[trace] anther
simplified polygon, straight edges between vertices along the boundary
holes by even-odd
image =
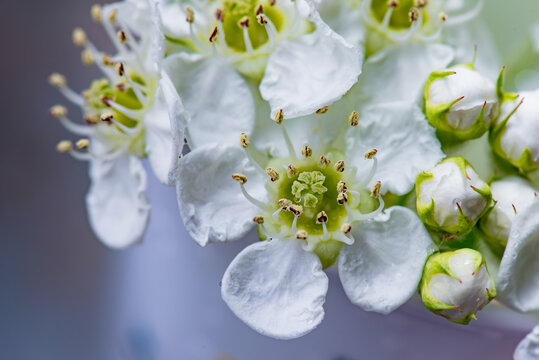
[[[223,22],[224,18],[224,14],[222,9],[218,8],[219,9],[216,9],[214,14],[217,21],[222,22]]]
[[[323,210],[316,215],[316,224],[320,224],[325,223],[328,221],[328,217],[326,213]]]
[[[328,106],[324,106],[320,108],[315,111],[316,114],[325,114],[329,109],[329,107]]]
[[[299,230],[298,232],[297,230],[296,236],[295,234],[296,239],[301,240],[306,240],[308,237],[308,233],[304,230]]]
[[[339,193],[343,193],[347,191],[346,183],[343,181],[339,181],[339,183],[337,185],[337,190]]]
[[[120,30],[121,31],[118,31],[117,35],[118,39],[122,45],[123,44],[126,43],[127,39],[127,37],[124,31]]]
[[[194,12],[192,8],[188,7],[186,9],[186,21],[189,23],[194,23]]]
[[[338,204],[342,205],[346,203],[348,200],[348,195],[344,192],[342,192],[338,194],[337,199]]]
[[[371,190],[370,196],[376,199],[377,198],[379,198],[380,194],[381,185],[381,181],[377,181],[373,186]]]
[[[99,23],[102,21],[102,15],[101,6],[97,4],[94,4],[91,8],[91,16],[94,22]]]
[[[67,84],[66,78],[62,75],[58,73],[54,73],[49,76],[49,83],[53,86],[59,88],[64,88]]]
[[[255,9],[255,16],[257,16],[264,13],[263,5],[261,4],[259,4]]]
[[[288,210],[289,206],[293,205],[293,202],[291,200],[285,199],[280,199],[278,202],[279,205],[282,209],[287,210]]]
[[[422,8],[428,5],[428,0],[414,0],[414,6],[418,8]]]
[[[216,41],[218,36],[218,28],[216,25],[212,31],[209,38],[209,42],[212,43]]]
[[[86,34],[83,29],[76,27],[73,31],[72,36],[72,40],[75,45],[81,47],[85,46],[87,42],[87,38]]]
[[[238,173],[236,173],[232,175],[232,179],[233,179],[243,185],[244,184],[247,182],[247,177],[245,175]]]
[[[300,205],[292,204],[288,206],[287,210],[291,211],[295,216],[301,216],[303,213],[303,207]]]
[[[287,174],[290,179],[298,174],[298,170],[294,165],[290,164],[287,168]]]
[[[246,149],[249,146],[250,142],[248,135],[245,133],[241,133],[240,136],[240,143],[242,147],[242,148]]]
[[[269,0],[269,4],[270,6],[274,6],[276,4],[276,0]]]
[[[375,155],[376,157],[377,151],[378,150],[373,148],[365,152],[364,155],[365,159],[373,159]]]
[[[446,21],[448,17],[446,13],[442,12],[441,11],[438,15],[438,17],[439,21],[444,22]]]
[[[312,148],[307,145],[306,145],[302,148],[301,152],[303,156],[307,158],[308,157],[312,156]]]
[[[117,73],[119,76],[123,76],[124,74],[124,67],[122,63],[118,63],[115,65],[115,69]]]
[[[264,222],[264,217],[260,215],[258,215],[253,218],[253,222],[257,223],[258,224],[263,224]]]
[[[348,223],[344,223],[344,225],[343,223],[340,229],[342,233],[343,232],[345,234],[349,234],[351,231],[352,230],[352,226]]]
[[[250,22],[250,18],[246,16],[245,16],[239,20],[238,25],[241,27],[249,27]]]
[[[85,122],[90,125],[95,125],[99,123],[100,119],[100,117],[96,114],[87,114],[89,115],[85,115],[84,118]]]
[[[263,25],[264,25],[268,24],[268,20],[266,18],[263,14],[261,14],[257,16],[257,20],[258,24]]]
[[[335,170],[339,172],[343,172],[345,169],[345,164],[343,160],[340,160],[336,162],[334,166]]]
[[[84,66],[90,66],[94,64],[95,63],[95,59],[92,53],[89,49],[84,49],[81,53],[81,60]]]
[[[413,7],[412,7],[409,12],[409,18],[410,22],[414,23],[415,22],[419,19],[419,11],[417,8]]]
[[[322,168],[326,168],[331,162],[325,155],[321,155],[319,159],[318,166]]]
[[[274,117],[274,121],[278,124],[282,124],[284,118],[284,114],[283,109],[279,109],[276,113]]]
[[[114,66],[115,64],[111,57],[110,56],[105,54],[106,55],[102,55],[101,62],[104,66]]]
[[[88,139],[83,138],[83,139],[78,140],[75,145],[77,149],[81,150],[86,149],[89,147],[90,143]]]
[[[114,9],[109,13],[108,18],[109,23],[114,25],[116,23],[117,19],[117,13],[118,13],[117,9]]]
[[[56,146],[56,150],[61,153],[66,153],[72,150],[73,148],[73,144],[71,141],[67,140],[61,140]]]
[[[105,122],[103,123],[111,124],[113,122],[114,118],[114,117],[112,113],[103,113],[100,117],[100,121]]]
[[[54,117],[58,118],[65,117],[67,114],[67,108],[61,105],[54,105],[54,106],[50,108],[49,113]]]
[[[274,182],[278,180],[279,180],[280,176],[278,172],[273,168],[268,168],[267,167],[266,172],[269,176],[271,181]]]
[[[357,111],[353,111],[350,115],[348,120],[349,120],[350,127],[351,126],[357,126],[359,121],[359,115]]]

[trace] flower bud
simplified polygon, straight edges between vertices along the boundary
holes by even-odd
[[[500,114],[489,136],[490,143],[495,153],[523,172],[527,172],[536,168],[539,166],[539,127],[539,90],[523,92],[509,100],[502,102]]]
[[[487,269],[486,263],[481,253],[475,250],[465,248],[459,250],[434,254],[428,258],[424,268],[420,286],[420,293],[424,304],[426,308],[438,315],[442,316],[455,323],[468,324],[478,311],[490,302],[496,295],[495,285]]]
[[[430,170],[419,174],[416,181],[417,211],[423,222],[434,230],[452,234],[464,235],[470,231],[479,219],[488,209],[491,204],[492,196],[488,184],[481,180],[471,165],[463,157],[455,157],[446,159]]]
[[[517,213],[525,210],[534,200],[537,196],[536,189],[523,178],[513,176],[505,179],[493,182],[490,186],[495,205],[481,219],[479,223],[479,227],[486,236],[485,238],[495,251],[501,254],[506,246],[509,235],[509,231],[513,220]]]
[[[479,73],[470,65],[459,65],[449,69],[432,72],[427,80],[424,90],[426,116],[430,124],[443,133],[460,140],[466,140],[480,137],[488,130],[497,113],[498,99],[495,84]]]

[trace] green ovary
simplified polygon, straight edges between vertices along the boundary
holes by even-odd
[[[393,11],[389,23],[389,27],[396,29],[402,29],[409,28],[411,23],[410,24],[409,14],[410,10],[413,6],[413,0],[399,0],[399,4]],[[382,22],[386,13],[388,10],[388,0],[372,0],[371,5],[371,9],[376,19],[380,22]],[[425,15],[425,12],[422,13]]]

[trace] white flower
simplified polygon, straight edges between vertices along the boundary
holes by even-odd
[[[537,325],[518,345],[514,353],[514,360],[535,360],[539,358],[539,325]]]
[[[161,13],[170,55],[165,65],[191,117],[187,131],[188,144],[193,148],[212,143],[215,137],[220,137],[220,141],[230,142],[239,129],[249,134],[253,131],[255,112],[255,98],[259,90],[263,99],[270,103],[273,117],[278,109],[283,109],[287,118],[311,114],[316,110],[341,98],[355,83],[361,71],[362,55],[360,49],[349,44],[322,21],[313,5],[303,0],[256,1],[252,0],[190,1],[181,2],[161,0]],[[214,135],[207,131],[208,125],[215,129]]]
[[[432,241],[416,215],[409,208],[393,207],[381,214],[385,202],[379,195],[389,190],[401,195],[410,191],[417,173],[437,162],[442,156],[439,144],[419,109],[406,103],[373,106],[343,118],[332,118],[329,111],[319,115],[322,122],[332,126],[349,121],[352,125],[342,139],[331,145],[326,133],[316,132],[309,144],[295,141],[284,126],[299,121],[295,119],[283,122],[284,114],[278,113],[276,119],[284,139],[281,143],[289,152],[266,162],[256,162],[250,138],[245,133],[241,137],[242,147],[221,145],[206,146],[192,151],[180,161],[177,180],[178,202],[187,231],[200,245],[240,239],[256,224],[263,241],[249,246],[240,253],[227,269],[222,282],[222,297],[237,316],[260,333],[277,338],[295,338],[313,330],[321,321],[324,314],[323,305],[327,287],[327,278],[322,269],[337,262],[343,287],[351,301],[366,310],[389,313],[405,302],[416,290],[425,259],[432,252]],[[310,126],[301,131],[310,132]],[[376,149],[367,148],[376,143]]]
[[[481,180],[473,168],[464,158],[458,157],[446,159],[432,169],[419,174],[416,182],[417,210],[420,217],[427,225],[433,229],[453,235],[464,235],[468,233],[479,219],[489,208],[492,197],[488,184]]]
[[[116,53],[112,56],[102,53],[90,42],[82,29],[77,29],[72,33],[75,44],[83,47],[82,60],[87,65],[95,64],[103,72],[104,78],[93,81],[89,89],[79,94],[69,88],[64,77],[58,74],[51,75],[50,82],[56,87],[72,102],[80,107],[87,124],[77,124],[68,120],[66,107],[58,105],[51,108],[51,112],[70,132],[86,138],[76,143],[78,150],[88,150],[84,152],[74,150],[71,142],[62,141],[57,150],[70,153],[73,157],[90,162],[91,186],[86,198],[90,223],[96,234],[103,243],[114,248],[123,248],[137,243],[142,240],[150,215],[150,206],[145,194],[146,186],[146,173],[139,159],[147,157],[158,179],[165,184],[173,184],[173,179],[170,175],[183,145],[183,107],[180,99],[167,75],[160,70],[161,46],[156,17],[156,11],[149,2],[142,0],[128,0],[107,5],[102,8],[96,5],[92,9],[92,15],[95,21],[102,24],[113,43]]]
[[[479,222],[480,229],[487,235],[486,238],[489,243],[498,253],[502,253],[507,243],[511,226],[515,217],[518,212],[525,211],[530,204],[537,198],[537,190],[527,181],[521,177],[511,176],[501,180],[495,181],[490,185],[490,187],[495,204],[491,209]]]
[[[434,254],[428,259],[424,269],[420,290],[423,302],[429,310],[454,322],[464,324],[468,324],[478,311],[490,302],[497,295],[494,283],[488,272],[484,257],[477,251],[465,248],[454,251]]]
[[[442,70],[438,70],[430,74],[426,84],[424,94],[426,114],[430,124],[445,134],[461,140],[466,140],[480,137],[486,132],[497,115],[498,101],[496,89],[493,83],[474,69],[472,64],[465,64]]]

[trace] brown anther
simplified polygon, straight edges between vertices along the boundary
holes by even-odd
[[[301,240],[306,240],[308,238],[308,234],[307,231],[303,230],[298,230],[296,234],[296,239]]]
[[[124,31],[120,30],[121,31],[118,31],[117,35],[118,39],[122,44],[126,43],[127,39],[127,37]]]
[[[345,169],[345,162],[342,160],[340,160],[335,163],[334,167],[337,172],[343,172]]]
[[[264,13],[263,5],[261,4],[259,4],[255,9],[255,16],[257,16]]]
[[[423,8],[427,6],[428,4],[428,0],[414,0],[414,6],[418,8]]]
[[[380,194],[381,185],[381,181],[377,181],[373,186],[371,190],[370,196],[376,199],[379,198]]]
[[[95,59],[92,53],[89,49],[84,49],[81,53],[81,60],[84,66],[90,66],[94,64],[95,63]]]
[[[98,4],[94,4],[91,8],[91,16],[94,22],[99,23],[101,23],[102,19],[102,15],[101,6]]]
[[[312,148],[307,145],[306,145],[302,148],[301,152],[304,157],[308,157],[312,156]]]
[[[72,40],[75,45],[78,46],[82,47],[86,45],[87,39],[87,38],[86,34],[83,29],[82,29],[78,27],[73,30],[72,35]]]
[[[219,9],[216,9],[214,14],[217,21],[223,22],[224,18],[224,13],[222,9],[218,8]]]
[[[378,151],[376,151],[378,150],[374,148],[365,152],[364,155],[365,159],[373,159],[376,155]]]
[[[216,41],[218,37],[218,28],[216,25],[212,31],[209,38],[209,42],[212,43]]]
[[[242,147],[242,148],[246,149],[249,146],[250,142],[248,135],[245,133],[241,133],[240,136],[240,143]]]
[[[320,108],[315,111],[316,114],[325,114],[329,109],[329,107],[328,106],[324,106]]]
[[[275,113],[274,120],[277,124],[282,124],[284,118],[284,114],[283,109],[280,109]]]
[[[245,16],[238,21],[238,25],[241,27],[249,27],[250,22],[250,18],[246,16]]]
[[[77,149],[81,150],[86,149],[89,147],[90,143],[88,139],[83,138],[83,139],[78,140],[75,145]]]
[[[438,18],[440,22],[445,22],[447,20],[448,16],[445,12],[441,12],[438,14]]]
[[[103,113],[100,117],[100,121],[109,124],[111,124],[114,119],[114,118],[113,114],[109,113]]]
[[[125,92],[127,89],[127,85],[124,83],[117,83],[115,86],[117,90],[121,92]]]
[[[65,153],[71,151],[73,148],[73,144],[71,141],[67,140],[61,140],[56,146],[56,150],[61,153]]]
[[[186,11],[186,21],[189,23],[194,23],[195,17],[194,10],[192,8],[188,7],[187,7],[185,11]]]
[[[66,86],[67,84],[66,78],[62,75],[58,73],[54,73],[50,75],[48,80],[51,85],[58,88],[62,88]]]
[[[342,205],[348,201],[348,197],[346,193],[344,192],[338,194],[337,199],[338,204]]]
[[[346,183],[343,181],[339,181],[339,183],[337,185],[337,191],[340,193],[346,192],[347,190]]]
[[[359,121],[359,115],[357,111],[353,111],[350,115],[348,120],[349,120],[350,127],[351,126],[357,126]]]
[[[278,171],[271,167],[266,169],[266,172],[270,178],[271,181],[274,182],[278,180],[279,180],[280,176],[278,172]]]
[[[101,62],[104,66],[113,66],[116,64],[112,60],[111,56],[104,54],[106,55],[102,55]]]
[[[298,170],[294,165],[290,164],[289,164],[287,168],[287,174],[290,179],[298,174]]]
[[[287,210],[292,212],[293,214],[297,216],[301,216],[303,213],[303,207],[300,205],[292,204],[288,206]]]
[[[66,116],[68,111],[67,112],[67,108],[61,105],[54,105],[54,106],[50,108],[49,112],[51,116],[58,118],[61,118]]]
[[[342,225],[340,229],[342,233],[347,234],[351,232],[352,228],[352,227],[349,223],[346,223],[342,224]]]
[[[100,119],[100,117],[96,114],[88,114],[84,116],[84,118],[85,122],[89,125],[95,125],[99,123]]]
[[[124,67],[122,63],[118,63],[115,65],[115,69],[117,73],[119,76],[123,76],[124,74]]]
[[[258,215],[253,218],[253,221],[258,224],[263,224],[264,222],[264,217],[260,215]]]
[[[387,2],[387,6],[390,8],[396,8],[399,4],[398,0],[390,0]]]
[[[114,99],[112,97],[102,96],[101,99],[100,98],[102,104],[107,107],[111,107],[110,102],[112,102]]]
[[[257,20],[258,24],[262,25],[266,25],[268,22],[267,18],[262,14],[261,14],[257,16]]]
[[[412,7],[408,13],[410,22],[416,22],[419,18],[419,11],[417,8],[413,7]]]
[[[322,168],[326,168],[331,162],[325,155],[321,155],[319,159],[318,166]]]
[[[114,9],[109,13],[108,18],[108,20],[110,24],[116,24],[118,11],[116,10],[118,9]]]
[[[245,175],[238,173],[236,173],[232,175],[232,179],[233,179],[243,185],[244,184],[247,182],[247,177]]]
[[[323,210],[316,215],[316,224],[320,224],[325,223],[328,221],[328,217],[326,213]]]
[[[285,199],[280,199],[278,202],[279,206],[283,209],[287,211],[289,206],[293,205],[293,202],[291,200]]]
[[[276,4],[276,0],[269,0],[268,2],[270,6],[274,6]]]

